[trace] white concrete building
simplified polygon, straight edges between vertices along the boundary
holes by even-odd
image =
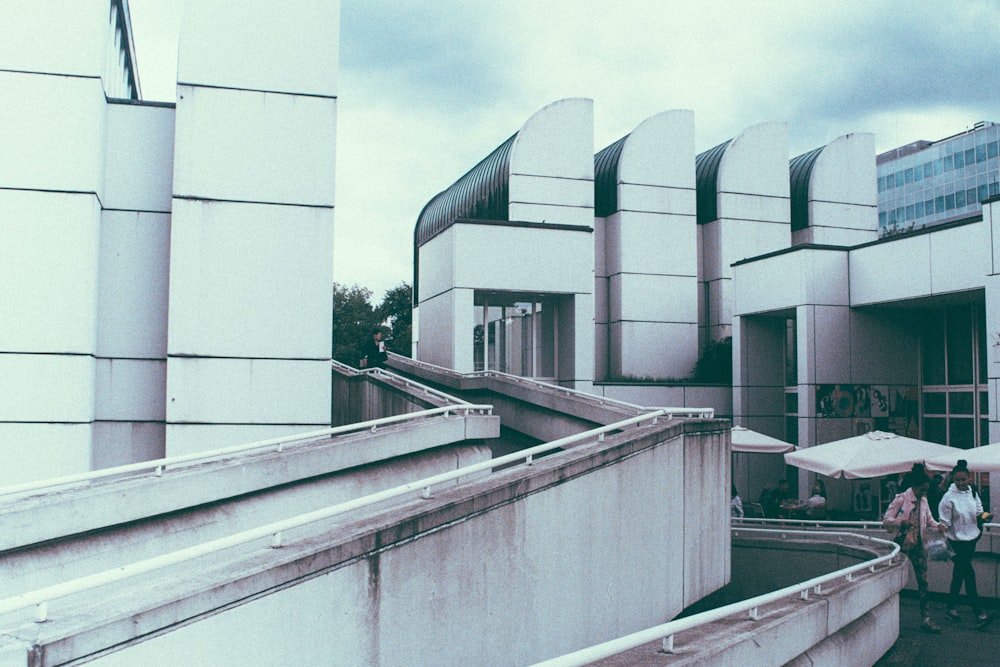
[[[547,227],[546,243],[503,240],[507,230],[532,226],[509,210],[483,204],[515,198],[499,188],[473,187],[467,175],[427,205],[417,224],[418,358],[466,371],[474,350],[485,345],[473,326],[486,323],[487,368],[545,377],[530,366],[503,363],[509,317],[503,310],[474,309],[516,283],[518,297],[561,289],[572,265],[583,277],[586,252],[594,253],[595,306],[591,323],[578,310],[573,335],[560,328],[552,346],[536,346],[536,368],[548,368],[547,356],[572,357],[578,370],[592,366],[594,375],[556,373],[553,378],[643,404],[709,406],[749,427],[807,447],[876,428],[964,448],[1000,441],[1000,292],[996,257],[1000,257],[1000,231],[992,224],[1000,197],[985,200],[981,214],[879,238],[879,183],[872,135],[851,134],[790,160],[784,123],[755,124],[733,139],[695,156],[693,114],[676,110],[653,117],[594,157],[593,235],[588,234],[587,203],[573,208],[571,227]],[[560,102],[539,114],[543,117],[561,106],[581,108],[575,123],[562,123],[558,141],[538,142],[538,163],[565,164],[593,142],[582,100]],[[700,391],[695,364],[714,345],[723,347],[732,338],[731,403]],[[462,210],[436,211],[435,228],[490,230],[470,241],[456,231],[438,237],[425,233],[429,212],[458,193],[465,197]],[[554,222],[558,194],[532,181],[532,191],[517,195],[534,203],[549,201],[544,220]],[[975,168],[990,168],[990,136],[984,133],[982,150],[953,142],[939,150],[983,153]],[[462,288],[483,296],[450,302],[446,316],[435,301]],[[832,504],[850,507],[850,485],[831,488]],[[469,271],[456,280],[448,270],[468,261]],[[580,346],[592,336],[595,343],[592,363]],[[439,349],[464,350],[461,364]],[[779,461],[768,482],[786,474]],[[530,263],[522,261],[531,242]]]
[[[6,93],[0,121],[0,307],[0,485],[258,439],[330,424],[330,314],[339,3],[294,2],[260,5],[233,20],[233,4],[216,0],[188,3],[179,37],[177,104],[142,103],[126,0],[76,0],[67,3],[14,0],[0,4],[0,82]]]

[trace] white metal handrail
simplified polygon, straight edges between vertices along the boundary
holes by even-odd
[[[877,565],[891,561],[899,552],[899,546],[892,541],[847,532],[824,532],[823,537],[854,538],[891,548],[890,553],[768,593],[653,627],[593,646],[535,664],[534,667],[577,667],[633,649],[653,641],[662,640],[664,652],[672,652],[674,635],[736,614],[747,613],[750,620],[759,620],[758,608],[796,595],[808,600],[809,590],[814,591],[818,596],[822,591],[822,585],[841,579],[853,582],[853,575],[863,570],[874,572]],[[815,538],[818,533],[805,531],[784,531],[785,536],[801,533],[800,537]],[[743,530],[765,534],[774,534],[772,530],[750,528]]]
[[[35,605],[36,609],[35,621],[42,622],[48,620],[48,601],[79,593],[141,574],[171,566],[257,540],[270,538],[272,548],[282,547],[282,532],[359,509],[421,489],[423,498],[430,498],[430,488],[439,484],[522,460],[531,466],[534,456],[590,440],[603,441],[605,434],[648,421],[655,425],[666,414],[658,411],[644,414],[482,462],[429,477],[314,511],[120,567],[0,600],[0,615]],[[478,406],[463,406],[473,410]]]
[[[731,517],[731,522],[734,529],[738,527],[770,527],[775,528],[782,527],[803,528],[807,527],[820,528],[872,530],[884,528],[884,523],[880,520],[843,521],[824,519],[792,519],[757,517]]]
[[[560,393],[571,395],[603,405],[614,405],[636,411],[667,410],[677,417],[698,418],[714,418],[714,408],[672,408],[657,406],[641,406],[627,402],[569,388],[549,383],[533,378],[518,376],[495,370],[485,370],[472,373],[467,376],[490,377],[496,377],[505,379],[516,383],[536,385]]]
[[[248,452],[253,450],[276,446],[279,452],[284,451],[284,446],[293,443],[303,444],[307,441],[312,441],[364,430],[374,431],[379,427],[406,421],[463,412],[467,415],[471,412],[491,414],[494,406],[487,404],[463,404],[437,407],[417,412],[407,413],[294,435],[280,437],[189,454],[157,459],[81,473],[8,486],[0,487],[0,496],[30,492],[138,472],[153,471],[158,477],[165,470],[185,464]]]

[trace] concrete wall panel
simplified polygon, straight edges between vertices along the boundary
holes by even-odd
[[[334,0],[318,3],[307,0],[289,0],[285,2],[235,6],[224,0],[201,0],[186,7],[181,25],[177,77],[179,82],[218,87],[336,97],[339,60],[340,1]]]
[[[696,276],[698,260],[696,223],[693,216],[670,215],[651,213],[624,212],[607,218],[608,274],[629,270],[655,274],[683,275]]]
[[[166,360],[112,359],[99,358],[95,360],[95,418],[99,420],[124,421],[163,421],[166,416],[165,398],[166,394]]]
[[[178,86],[173,187],[174,196],[253,202],[332,206],[334,202],[334,169],[336,138],[336,99],[182,86]]]
[[[609,332],[613,375],[619,377],[669,379],[681,379],[690,377],[698,358],[696,345],[698,333],[697,323],[651,322],[626,322],[612,322],[608,328]]]
[[[90,471],[91,459],[91,424],[21,423],[0,423],[0,456],[4,462],[0,469],[0,486],[18,484]]]
[[[333,209],[181,200],[175,200],[172,224],[168,350],[170,354],[328,359],[330,352]]]
[[[86,355],[0,354],[0,376],[3,380],[3,399],[0,403],[0,421],[75,422],[90,422],[94,416],[94,359]]]
[[[0,252],[0,318],[0,352],[93,353],[95,343],[98,260],[98,233],[99,205],[95,196],[84,194],[69,194],[0,190],[0,238],[4,239]]]
[[[694,276],[685,276],[637,274],[618,274],[610,277],[610,289],[609,320],[613,322],[618,320],[685,323],[697,323],[696,280]]]
[[[560,206],[579,207],[592,209],[594,205],[594,188],[592,179],[571,179],[511,173],[509,181],[509,203],[536,204],[552,203]],[[549,222],[563,222],[559,219],[554,220],[550,219]],[[511,220],[521,220],[512,216]]]
[[[992,273],[992,262],[991,244],[987,242],[986,234],[987,230],[983,223],[978,223],[972,226],[966,226],[944,230],[930,234],[931,282],[932,292],[936,294],[982,288],[985,276]]]
[[[584,228],[592,228],[594,216],[592,207],[580,207],[562,206],[554,204],[530,203],[511,201],[509,206],[508,217],[511,221],[524,222],[531,222],[572,225]]]
[[[553,102],[534,114],[519,130],[510,154],[510,173],[592,181],[594,148],[593,133],[593,101],[585,98],[570,98]],[[511,219],[524,219],[511,215]]]
[[[0,41],[0,61],[5,69],[23,71],[98,77],[104,72],[105,42],[108,27],[109,3],[105,0],[78,0],[68,3],[57,0],[5,0],[0,6],[0,25],[4,26],[4,39]],[[44,26],[39,25],[39,11],[45,14]],[[3,86],[7,97],[11,91]],[[8,97],[7,104],[14,99]]]
[[[279,424],[328,425],[330,416],[329,363],[322,361],[271,359],[219,359],[172,357],[168,361],[167,392],[167,420],[172,424],[183,423]]]
[[[696,207],[696,195],[694,189],[685,189],[674,187],[656,186],[622,183],[618,190],[618,205],[620,211],[628,212],[672,213],[692,217],[691,222],[693,226]]]
[[[850,256],[851,305],[861,305],[910,298],[932,294],[930,243],[930,234],[926,234],[898,239],[890,243],[878,244],[853,250]]]
[[[453,339],[458,333],[450,331],[454,306],[453,302],[455,295],[452,290],[437,294],[421,303],[419,308],[421,328],[419,355],[419,360],[447,368],[453,368],[454,358]],[[472,333],[470,330],[469,335],[471,340]]]
[[[95,447],[92,456],[92,466],[95,470],[162,458],[165,456],[165,425],[161,422],[98,422],[93,423],[93,440],[100,445]]]
[[[645,120],[634,129],[624,145],[619,168],[619,179],[624,184],[639,183],[689,189],[692,197],[695,186],[694,158],[695,154],[695,120],[693,111],[679,109],[661,112]],[[675,210],[658,208],[653,210]]]
[[[110,104],[106,106],[105,179],[102,201],[105,208],[151,211],[169,211],[171,207],[174,149],[174,108],[162,106],[122,104]]]
[[[849,307],[836,307],[816,306],[811,308],[811,315],[814,319],[814,337],[810,346],[814,355],[812,361],[815,366],[815,381],[820,384],[829,383],[837,384],[854,382],[850,375],[852,346]]]
[[[455,263],[454,250],[455,229],[453,225],[419,247],[419,288],[418,300],[422,302],[450,289],[455,285],[454,279]]]
[[[870,133],[853,133],[838,138],[828,144],[818,156],[810,174],[809,199],[816,200],[815,204],[822,202],[841,202],[855,204],[869,209],[867,213],[860,217],[850,226],[857,229],[859,224],[867,225],[867,229],[873,232],[877,231],[877,177],[875,155],[875,136]]]
[[[3,187],[80,192],[100,192],[103,178],[105,100],[100,79],[32,75],[14,72],[0,71],[0,86],[4,91],[5,100],[0,109],[0,180]],[[10,32],[5,24],[4,33],[9,36]],[[30,34],[38,35],[37,27]]]
[[[104,210],[101,214],[99,292],[97,323],[97,354],[101,356],[163,359],[166,355],[169,260],[170,250],[170,214]]]
[[[592,233],[588,232],[517,227],[500,227],[458,224],[454,226],[456,247],[465,249],[455,255],[455,286],[503,290],[527,290],[541,292],[592,293],[594,285]]]

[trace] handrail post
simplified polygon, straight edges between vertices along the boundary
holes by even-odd
[[[34,619],[36,623],[42,623],[47,622],[48,618],[48,605],[47,601],[41,601],[36,606],[35,615],[35,619]]]
[[[672,654],[674,651],[673,643],[674,635],[672,634],[663,638],[662,643],[662,649],[664,653],[668,653]]]

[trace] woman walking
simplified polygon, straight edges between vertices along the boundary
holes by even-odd
[[[921,631],[940,634],[941,630],[930,618],[927,601],[928,585],[926,576],[927,570],[927,561],[923,533],[930,529],[945,533],[945,525],[935,521],[930,511],[926,496],[931,481],[922,464],[915,463],[903,483],[910,488],[895,496],[887,509],[883,519],[886,527],[893,535],[894,541],[900,542],[901,549],[908,557],[913,567],[918,588],[919,602],[922,618]]]
[[[966,594],[978,624],[985,624],[989,618],[980,605],[977,588],[975,572],[972,561],[981,532],[979,520],[983,513],[982,503],[978,495],[970,486],[970,474],[967,468],[967,461],[959,460],[951,473],[952,483],[942,498],[939,505],[939,516],[941,521],[947,528],[946,534],[950,547],[954,552],[952,577],[950,587],[950,595],[946,617],[955,622],[962,620],[957,609],[961,589],[964,583]]]

